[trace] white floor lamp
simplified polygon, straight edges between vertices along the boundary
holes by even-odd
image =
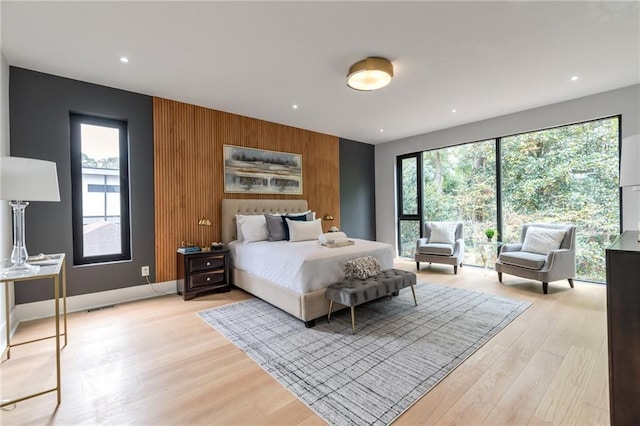
[[[635,135],[624,139],[623,138],[621,150],[620,173],[620,187],[634,187],[633,191],[640,191],[640,135]],[[640,222],[638,224],[638,228],[640,231]],[[640,235],[639,233],[638,241],[640,242]],[[640,219],[640,212],[638,218]]]
[[[27,263],[28,254],[25,242],[25,210],[30,201],[51,201],[56,202],[60,201],[56,164],[48,161],[17,157],[0,157],[0,200],[7,200],[13,211],[13,248],[11,256],[11,266],[0,271],[4,275],[16,275],[36,272],[38,268]]]

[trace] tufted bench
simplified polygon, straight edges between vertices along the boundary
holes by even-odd
[[[417,302],[414,287],[416,283],[416,274],[407,271],[395,269],[382,270],[378,275],[363,279],[351,278],[335,283],[326,288],[326,298],[330,300],[328,316],[329,321],[334,301],[335,302],[351,307],[351,312],[352,332],[355,331],[355,306],[386,296],[397,295],[400,290],[407,287],[411,287],[415,304],[417,307]]]

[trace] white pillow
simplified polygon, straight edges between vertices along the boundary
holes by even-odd
[[[534,227],[528,227],[522,247],[522,251],[546,255],[549,251],[554,250],[559,248],[564,238],[565,234],[565,230]]]
[[[298,221],[285,219],[289,228],[289,241],[293,242],[298,241],[316,240],[323,233],[322,226],[322,220],[320,219],[309,221]]]
[[[429,243],[438,243],[455,244],[455,233],[457,224],[452,222],[431,222],[431,234],[429,239]]]
[[[267,229],[265,215],[236,215],[237,237],[237,241],[245,241],[249,242],[254,241],[262,241],[267,239]]]
[[[235,215],[236,231],[236,241],[243,241],[243,238],[241,225],[240,221],[242,220],[241,218],[245,216],[243,215],[237,215],[239,214]]]

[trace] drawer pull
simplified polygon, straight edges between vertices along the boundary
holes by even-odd
[[[207,277],[206,280],[206,281],[210,281],[211,277]]]
[[[209,261],[207,261],[206,265],[209,266],[211,265],[211,262]]]

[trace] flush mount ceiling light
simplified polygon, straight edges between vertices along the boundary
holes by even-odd
[[[393,76],[393,65],[388,59],[377,57],[369,57],[356,63],[350,67],[347,79],[347,85],[353,89],[363,91],[368,91],[380,89],[388,84]]]

